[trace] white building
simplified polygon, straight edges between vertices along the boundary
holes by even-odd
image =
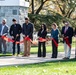
[[[28,12],[29,2],[27,2],[24,0],[0,0],[0,23],[1,23],[3,18],[6,18],[7,20],[7,25],[10,27],[12,24],[12,19],[15,18],[18,22],[19,23],[22,25],[24,22],[24,18],[28,16]],[[8,42],[8,50],[12,50],[10,49],[12,48],[10,44]]]
[[[4,17],[5,18],[7,19],[7,25],[11,25],[12,23],[12,19],[15,18],[16,18],[19,23],[22,24],[24,21],[24,17],[27,17],[28,16],[28,12],[29,2],[27,2],[24,0],[0,0],[0,23]]]

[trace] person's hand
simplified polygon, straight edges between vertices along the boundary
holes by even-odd
[[[47,39],[49,40],[48,41],[52,40],[54,38],[51,37]]]
[[[4,33],[3,36],[6,36],[7,34],[8,33]]]
[[[24,39],[25,36],[26,35],[22,35]]]
[[[38,40],[39,40],[43,37],[38,37],[37,41]]]
[[[14,38],[12,35],[12,40]]]
[[[18,34],[15,36],[18,37],[20,35]]]
[[[29,37],[29,35],[26,36]]]
[[[64,35],[62,35],[62,38],[64,38]]]
[[[69,38],[67,35],[65,38]]]

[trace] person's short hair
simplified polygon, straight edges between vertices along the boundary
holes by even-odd
[[[7,22],[7,20],[5,18],[1,21],[3,21]]]
[[[25,20],[29,20],[29,18],[27,17],[25,17]]]
[[[17,20],[16,19],[12,19],[13,22]]]

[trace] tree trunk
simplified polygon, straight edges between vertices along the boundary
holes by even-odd
[[[36,14],[40,14],[39,13],[41,10],[44,4],[45,3],[41,4],[37,11],[36,10]]]
[[[39,8],[38,9],[35,14],[39,14],[39,13],[41,10],[44,4],[48,1],[50,0],[44,0],[46,1],[42,0],[41,0],[41,4]]]
[[[32,14],[34,14],[34,0],[32,0]]]

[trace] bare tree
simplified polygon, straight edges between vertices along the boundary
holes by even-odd
[[[76,6],[76,0],[56,0],[56,2],[63,16],[66,17],[70,18],[72,14],[75,10]]]

